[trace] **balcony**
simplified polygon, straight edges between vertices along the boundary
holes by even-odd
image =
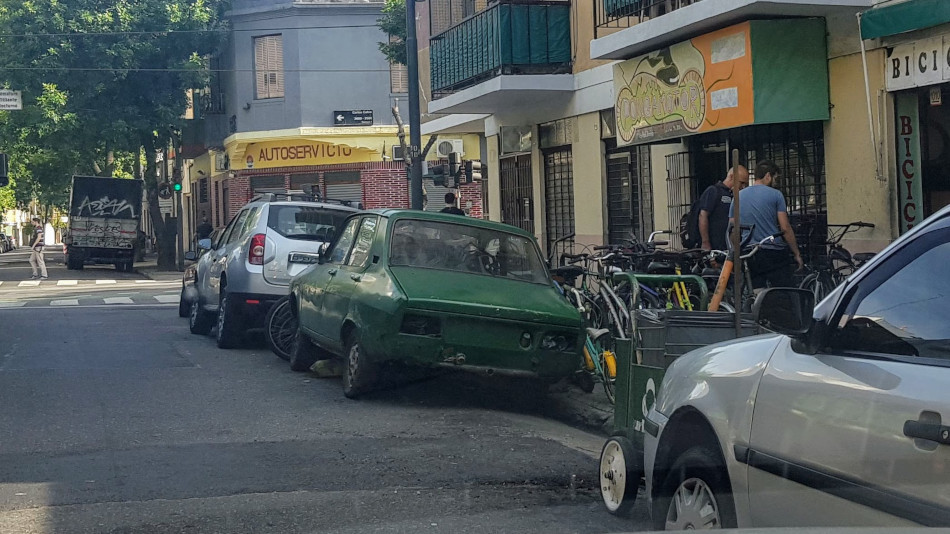
[[[571,73],[571,55],[570,1],[533,1],[501,0],[430,39],[430,62],[432,91],[437,99],[497,77],[509,75],[545,75]]]
[[[595,38],[610,32],[610,30],[625,28],[662,16],[702,0],[594,0],[594,11]]]

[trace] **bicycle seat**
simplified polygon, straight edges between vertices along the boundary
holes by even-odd
[[[846,250],[842,248],[832,248],[830,252],[830,256],[832,260],[836,260],[843,261],[849,264],[852,260],[852,255]]]
[[[561,278],[565,280],[571,280],[575,279],[583,274],[584,270],[582,267],[574,265],[568,265],[555,268],[551,270],[552,276]]]
[[[609,335],[610,330],[605,328],[597,329],[588,327],[586,328],[587,334],[590,339],[595,342],[599,341],[603,336]]]
[[[853,254],[853,258],[856,262],[863,263],[868,261],[877,254],[873,252],[863,252],[861,253],[857,253]]]
[[[673,263],[660,261],[653,261],[648,264],[647,269],[647,274],[675,274],[675,267]]]

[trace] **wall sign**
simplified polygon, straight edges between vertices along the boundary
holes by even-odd
[[[906,232],[923,220],[922,194],[921,159],[918,108],[918,98],[916,93],[901,93],[896,96],[896,103],[898,119],[897,124],[897,145],[899,224],[901,233]]]
[[[316,141],[296,140],[250,143],[245,150],[245,164],[248,169],[263,169],[285,167],[306,166],[381,161],[381,155],[378,151],[366,148]]]
[[[0,88],[0,110],[7,111],[13,111],[22,110],[22,96],[21,91],[4,90]]]
[[[886,87],[887,91],[894,91],[937,84],[950,80],[950,35],[945,35],[913,42],[896,46],[890,49],[885,61]]]

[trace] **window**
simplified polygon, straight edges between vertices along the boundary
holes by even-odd
[[[530,153],[500,158],[500,177],[501,209],[502,222],[520,228],[529,232],[534,232],[534,206],[531,161]]]
[[[336,233],[336,229],[341,227],[344,221],[352,212],[310,206],[288,205],[271,205],[268,220],[268,227],[284,237],[292,239],[328,242],[332,240]]]
[[[359,231],[357,239],[347,264],[356,267],[365,267],[368,263],[377,225],[377,219],[374,217],[368,217],[364,219]]]
[[[209,200],[208,182],[208,178],[201,178],[199,181],[199,203],[207,203]]]
[[[527,238],[497,230],[473,226],[414,220],[403,220],[396,223],[392,235],[390,258],[390,265],[441,270],[498,277],[540,284],[551,284],[535,243]]]
[[[408,71],[406,66],[398,63],[390,63],[390,70],[391,92],[394,93],[408,93]]]
[[[243,232],[244,228],[244,224],[248,217],[249,210],[245,209],[238,215],[226,239],[225,243],[228,244],[235,242]]]
[[[217,249],[229,242],[229,237],[232,230],[236,225],[237,217],[231,220],[221,233],[219,238],[215,243],[215,249]]]
[[[340,264],[344,263],[355,236],[357,227],[361,219],[357,217],[350,219],[333,248],[330,254],[328,263],[335,264]]]
[[[221,213],[220,192],[220,181],[216,181],[214,184],[214,198],[215,220],[215,226],[220,226],[222,219]]]
[[[882,353],[950,360],[950,324],[944,315],[950,304],[950,290],[937,281],[945,279],[946,267],[950,262],[950,230],[942,229],[918,238],[906,248],[877,268],[858,288],[855,300],[849,307],[850,320],[833,341],[833,345],[845,350]]]
[[[245,238],[256,226],[261,216],[261,208],[258,206],[252,208],[249,215],[245,220],[240,233],[237,237],[241,239]]]
[[[283,50],[281,34],[254,38],[256,95],[256,99],[283,98],[284,92]]]
[[[574,215],[573,169],[572,151],[570,147],[565,147],[544,152],[544,174],[546,221],[547,253],[551,255],[569,251],[574,240],[566,238],[574,233],[575,226]]]

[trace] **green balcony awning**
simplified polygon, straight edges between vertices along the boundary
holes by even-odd
[[[861,39],[873,39],[921,29],[936,26],[950,21],[950,0],[909,0],[905,2],[871,9],[861,14]]]

